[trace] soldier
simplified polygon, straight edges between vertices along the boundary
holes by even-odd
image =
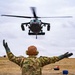
[[[73,55],[73,53],[66,52],[65,54],[58,56],[54,57],[56,56],[52,57],[49,57],[41,56],[37,58],[36,56],[37,56],[39,52],[38,52],[36,47],[34,46],[32,46],[28,47],[28,50],[26,52],[27,55],[29,55],[29,57],[16,57],[10,50],[8,46],[7,41],[6,43],[4,39],[3,41],[3,45],[6,51],[8,57],[10,61],[11,61],[15,63],[21,67],[22,69],[22,75],[42,75],[42,71],[41,68],[46,65],[52,63],[54,63],[64,58],[67,58]]]

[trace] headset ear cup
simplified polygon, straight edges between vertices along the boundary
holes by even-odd
[[[27,53],[29,52],[26,50],[26,55],[29,55]]]
[[[37,56],[39,54],[38,50],[37,52]]]

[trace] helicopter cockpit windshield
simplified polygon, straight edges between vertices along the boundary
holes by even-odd
[[[41,24],[41,20],[39,20],[33,19],[35,20],[31,20],[30,23],[31,24],[38,23],[36,24]]]

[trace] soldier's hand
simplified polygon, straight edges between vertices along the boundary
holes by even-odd
[[[58,56],[60,61],[62,59],[64,58],[67,58],[73,55],[73,53],[66,52],[65,54]]]
[[[7,41],[6,43],[4,39],[3,41],[3,45],[6,50],[10,50],[8,46]]]
[[[63,56],[66,58],[67,58],[73,55],[73,53],[66,52]]]

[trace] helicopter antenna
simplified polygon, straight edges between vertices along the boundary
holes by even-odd
[[[36,40],[37,38],[37,33],[36,35]]]

